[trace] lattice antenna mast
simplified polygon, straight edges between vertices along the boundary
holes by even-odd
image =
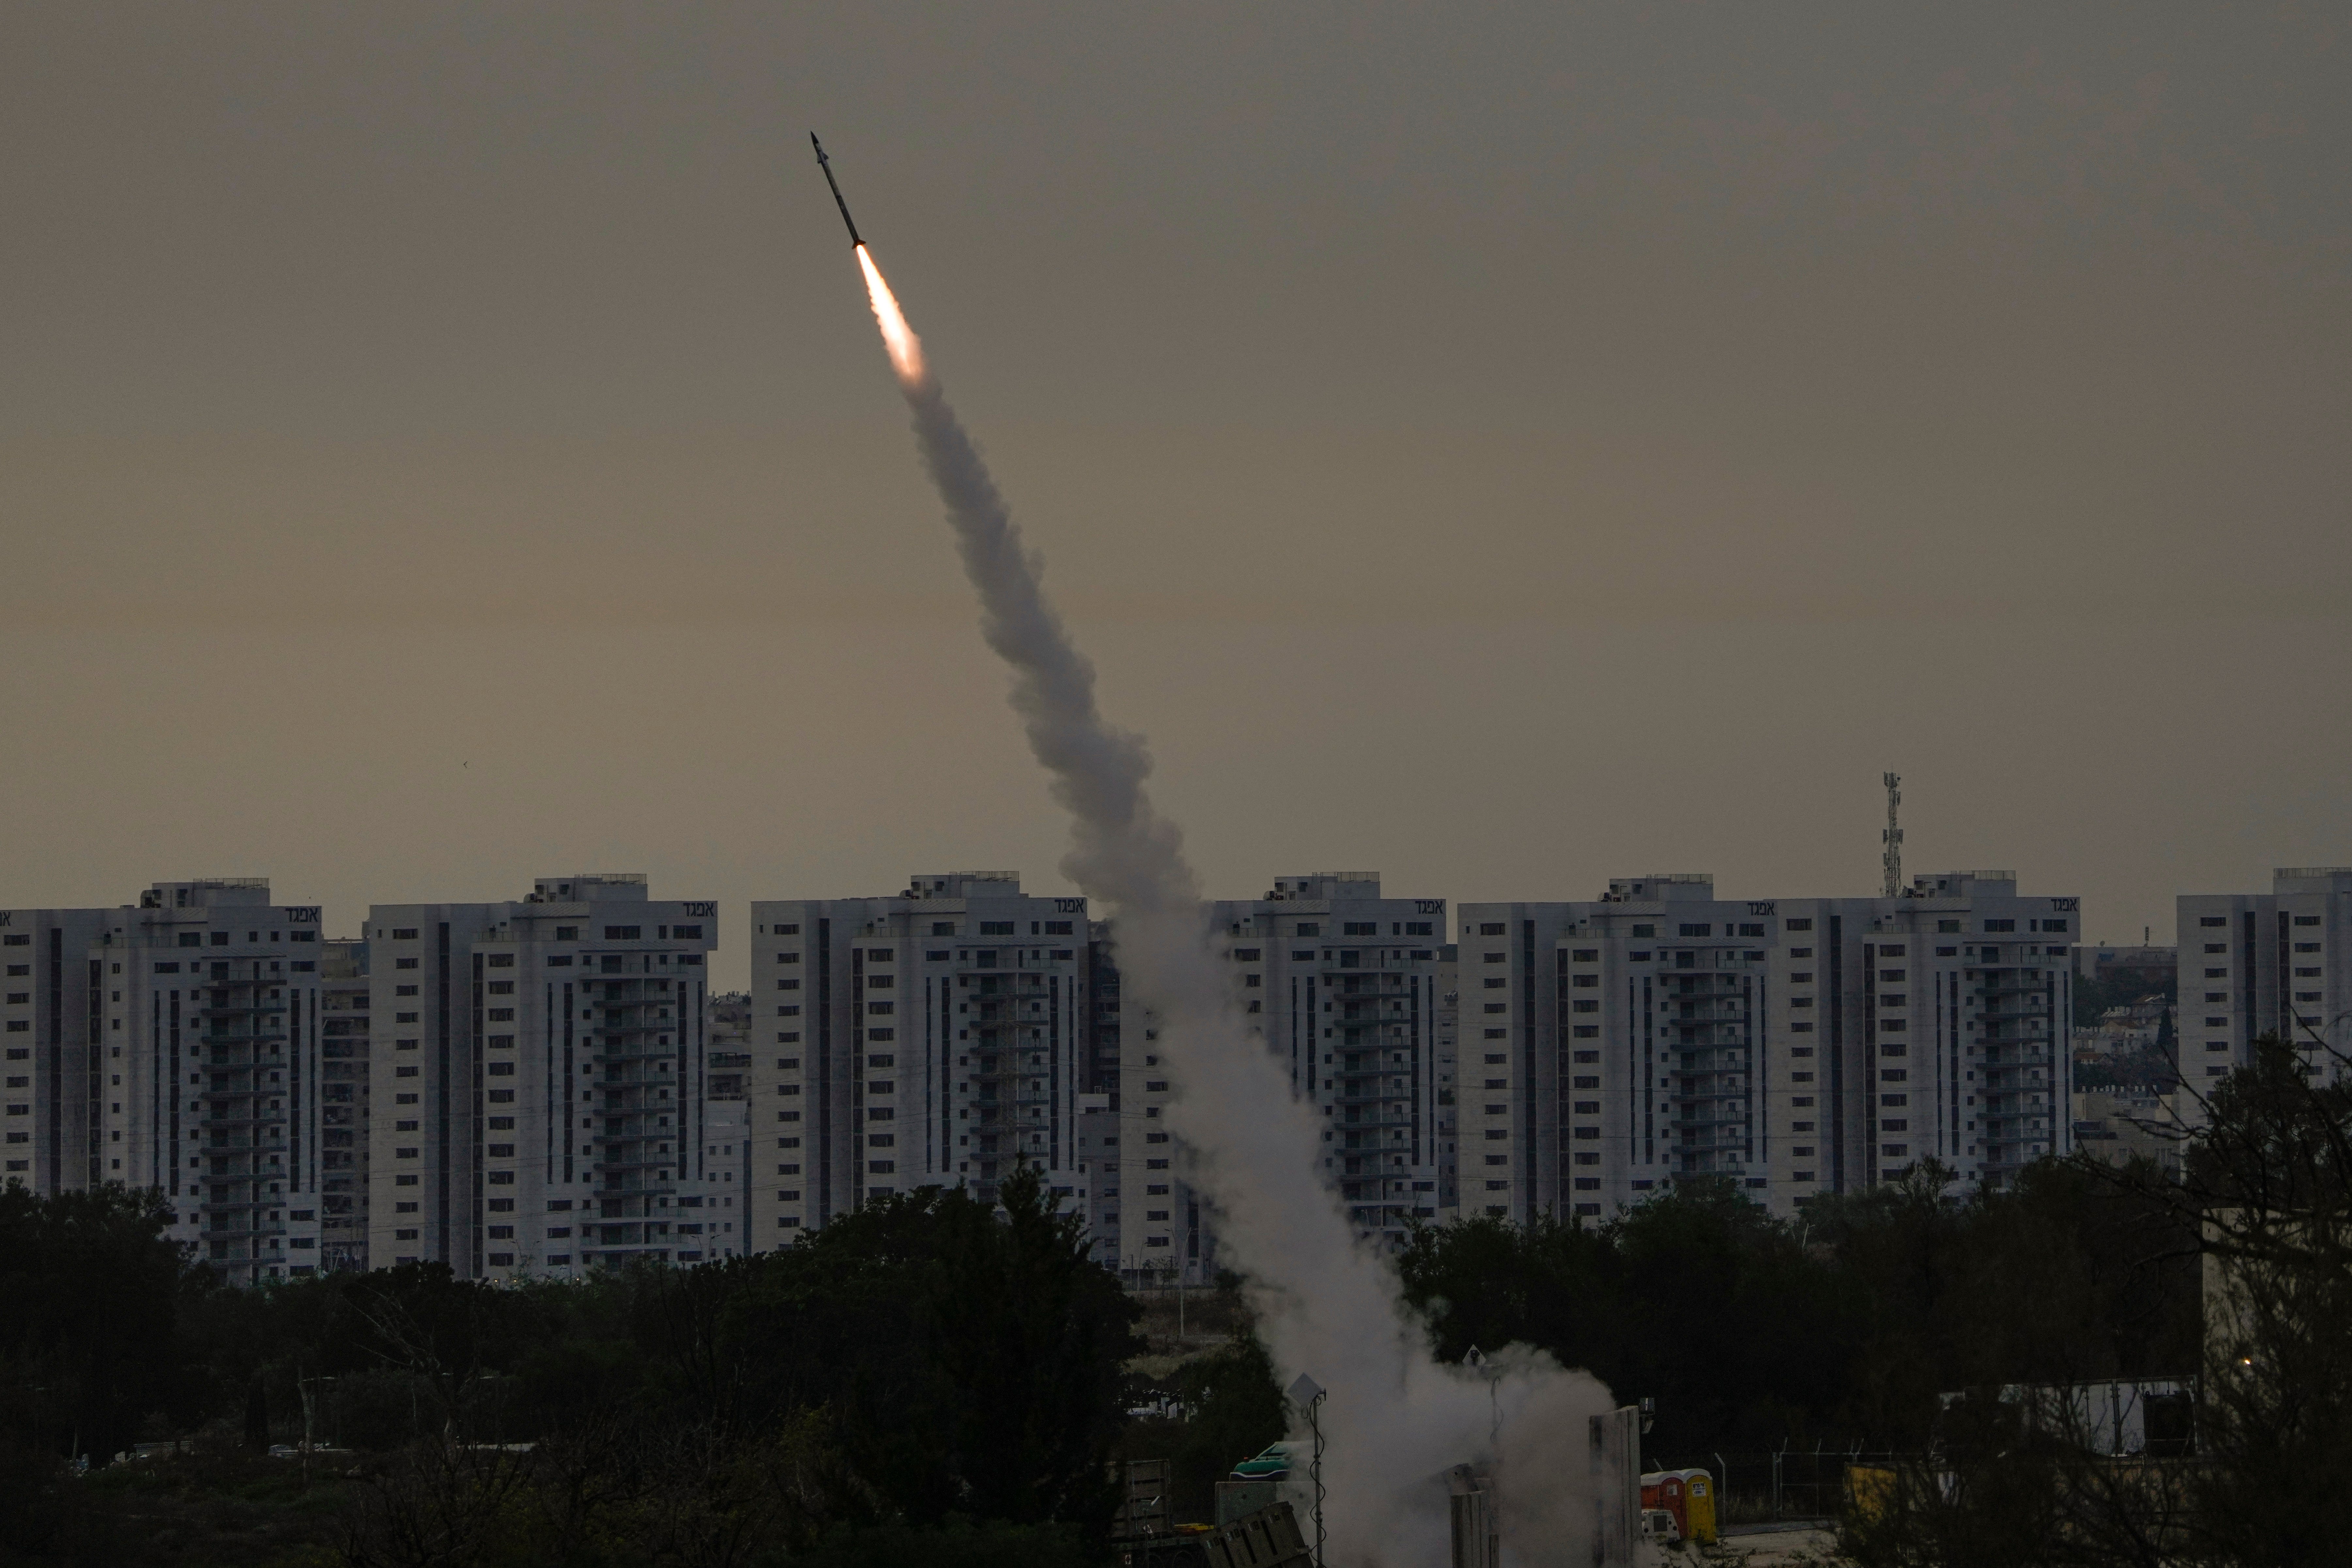
[[[1899,898],[1902,885],[1902,846],[1904,836],[1898,817],[1901,800],[1900,775],[1891,772],[1882,774],[1887,795],[1887,825],[1883,831],[1883,896],[1889,899]]]

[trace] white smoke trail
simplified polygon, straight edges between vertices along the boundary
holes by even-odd
[[[1493,1459],[1514,1556],[1524,1562],[1567,1561],[1591,1533],[1584,1417],[1612,1405],[1598,1382],[1520,1348],[1496,1358],[1486,1381],[1433,1363],[1389,1266],[1360,1244],[1318,1170],[1321,1121],[1292,1091],[1287,1072],[1232,1016],[1224,975],[1208,946],[1198,879],[1183,856],[1180,831],[1153,807],[1144,786],[1151,763],[1141,738],[1108,725],[1096,705],[1093,671],[1043,592],[1041,560],[1026,548],[987,469],[950,409],[887,285],[863,247],[858,248],[873,308],[968,574],[981,599],[983,637],[1013,673],[1011,701],[1074,826],[1064,873],[1115,913],[1123,986],[1158,1021],[1160,1048],[1178,1091],[1166,1120],[1194,1159],[1189,1173],[1216,1211],[1216,1233],[1246,1278],[1276,1365],[1307,1373],[1330,1392],[1321,1417],[1329,1449],[1325,1470],[1332,1563],[1343,1568],[1415,1568],[1445,1561],[1447,1468],[1472,1459]]]

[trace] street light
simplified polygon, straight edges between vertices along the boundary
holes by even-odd
[[[1315,1568],[1324,1568],[1325,1528],[1322,1507],[1325,1492],[1320,1472],[1320,1465],[1325,1442],[1320,1432],[1318,1410],[1327,1393],[1307,1375],[1302,1372],[1286,1391],[1289,1400],[1305,1413],[1310,1428],[1311,1445],[1310,1474],[1314,1499],[1312,1513],[1315,1533]]]

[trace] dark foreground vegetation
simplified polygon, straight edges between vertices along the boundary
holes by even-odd
[[[1948,1173],[1927,1167],[1903,1182],[1849,1197],[1815,1199],[1798,1220],[1776,1221],[1726,1179],[1679,1184],[1668,1194],[1596,1227],[1541,1219],[1525,1227],[1483,1218],[1423,1233],[1402,1260],[1409,1297],[1428,1313],[1441,1357],[1517,1341],[1549,1350],[1567,1365],[1589,1367],[1623,1400],[1656,1399],[1649,1454],[1701,1465],[1714,1450],[1916,1448],[1933,1436],[1939,1393],[1990,1384],[2187,1374],[2196,1368],[2200,1324],[2197,1226],[2159,1195],[2073,1163],[2032,1166],[2012,1191],[1948,1197]]]
[[[1861,1563],[1899,1568],[1999,1564],[2159,1568],[2352,1562],[2352,1090],[2325,1050],[2300,1052],[2273,1039],[2215,1090],[2176,1178],[2146,1164],[2124,1171],[2083,1161],[2042,1163],[2006,1192],[1951,1196],[1938,1170],[1862,1195],[1816,1200],[1793,1222],[1772,1220],[1729,1186],[1693,1184],[1598,1226],[1476,1220],[1422,1235],[1402,1262],[1409,1296],[1427,1312],[1441,1355],[1520,1339],[1594,1371],[1622,1397],[1657,1399],[1646,1463],[1708,1465],[1721,1453],[1827,1450],[1874,1455],[1863,1494],[1831,1493],[1847,1510],[1847,1548]],[[2136,1455],[2112,1456],[2094,1405],[2054,1393],[2066,1385],[2107,1379],[2176,1379],[2190,1391],[2183,1411]]]
[[[1176,1517],[1205,1518],[1216,1479],[1286,1429],[1279,1381],[1231,1288],[1142,1317],[1025,1172],[1005,1186],[1006,1215],[931,1191],[865,1208],[791,1251],[702,1267],[493,1289],[421,1267],[226,1291],[164,1242],[157,1206],[120,1190],[44,1201],[0,1192],[0,1563],[463,1565],[635,1564],[1102,1568],[1116,1458],[1171,1459]],[[1475,1220],[1420,1233],[1399,1264],[1441,1357],[1523,1340],[1594,1371],[1622,1398],[1657,1401],[1645,1463],[1714,1465],[1717,1456],[1826,1449],[1852,1554],[1869,1566],[2287,1564],[2352,1560],[2352,1090],[2270,1041],[2217,1091],[2179,1175],[2050,1161],[2002,1193],[1959,1195],[1934,1171],[1776,1221],[1730,1186],[1691,1183],[1598,1226]],[[2108,1379],[2176,1379],[2192,1390],[2193,1419],[2127,1459],[2108,1457],[2080,1410],[2032,1391]],[[1874,1455],[1864,1489],[1850,1493],[1838,1454]],[[309,1431],[320,1448],[308,1459],[267,1455]],[[179,1449],[107,1467],[115,1453],[176,1439]]]
[[[1120,1427],[1135,1309],[1026,1171],[1003,1186],[1004,1220],[963,1195],[929,1191],[863,1208],[795,1249],[683,1270],[645,1269],[575,1284],[477,1285],[432,1265],[297,1281],[254,1292],[220,1289],[161,1239],[161,1217],[147,1200],[117,1191],[39,1202],[15,1189],[0,1197],[0,1561],[108,1563],[644,1564],[1095,1563],[1117,1500],[1106,1467]],[[67,1456],[105,1460],[142,1442],[193,1432],[191,1449],[73,1478]],[[306,1427],[331,1453],[270,1460],[267,1446],[299,1444]]]

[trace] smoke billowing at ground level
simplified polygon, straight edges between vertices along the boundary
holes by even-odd
[[[1444,1561],[1448,1531],[1444,1471],[1467,1459],[1491,1463],[1501,1496],[1507,1549],[1524,1563],[1557,1556],[1589,1535],[1593,1516],[1585,1418],[1613,1405],[1599,1382],[1518,1346],[1496,1357],[1481,1377],[1435,1363],[1386,1263],[1360,1244],[1318,1167],[1321,1123],[1235,1016],[1208,945],[1199,886],[1176,826],[1155,809],[1144,786],[1152,763],[1141,737],[1109,726],[1095,703],[1095,673],[1043,592],[1043,560],[1027,549],[976,449],[949,406],[898,303],[863,245],[856,251],[889,357],[910,408],[920,454],[944,503],[965,570],[980,598],[983,637],[1013,672],[1012,703],[1073,827],[1063,872],[1116,919],[1118,957],[1128,994],[1155,1018],[1160,1050],[1178,1091],[1166,1120],[1188,1151],[1191,1179],[1213,1206],[1218,1240],[1245,1277],[1271,1352],[1285,1379],[1304,1371],[1330,1393],[1322,1411],[1331,1561],[1347,1568],[1415,1568]]]

